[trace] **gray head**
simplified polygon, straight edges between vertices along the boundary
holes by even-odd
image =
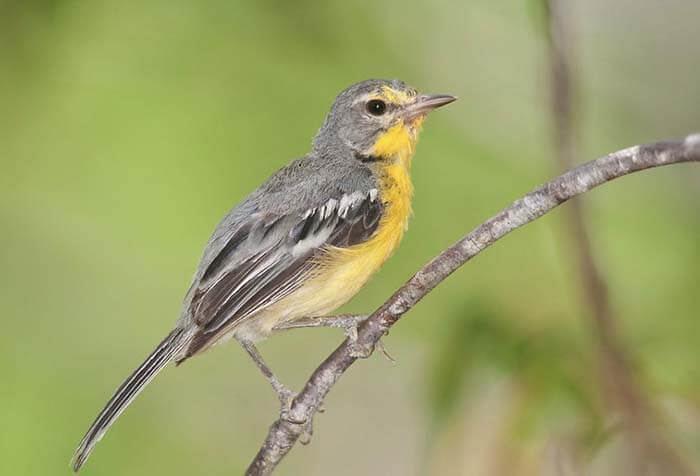
[[[427,113],[436,108],[454,101],[456,97],[444,95],[420,95],[417,90],[398,80],[384,80],[372,79],[355,84],[340,93],[335,100],[322,126],[313,140],[313,148],[318,154],[350,149],[356,155],[367,157],[377,155],[376,144],[388,131],[408,133],[408,137],[415,138],[420,125]]]

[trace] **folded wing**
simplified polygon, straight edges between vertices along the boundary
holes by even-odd
[[[350,247],[368,240],[377,229],[383,208],[375,189],[342,195],[302,212],[286,215],[253,213],[236,230],[209,263],[195,287],[189,307],[189,312],[198,328],[197,333],[182,360],[192,355],[246,319],[295,291],[319,266],[317,256],[329,247]]]

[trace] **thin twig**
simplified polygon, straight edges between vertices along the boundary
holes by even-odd
[[[420,270],[365,321],[359,327],[356,341],[345,340],[333,353],[322,362],[293,401],[288,413],[296,422],[312,418],[328,393],[341,376],[357,359],[359,355],[369,356],[377,343],[400,318],[436,286],[456,270],[483,250],[510,232],[538,218],[564,202],[593,188],[616,178],[638,171],[659,166],[685,162],[700,161],[700,134],[695,134],[680,141],[662,142],[641,146],[631,147],[584,164],[535,189],[500,212],[440,254]],[[270,427],[268,435],[246,473],[250,476],[269,475],[298,440],[305,426],[279,418]]]

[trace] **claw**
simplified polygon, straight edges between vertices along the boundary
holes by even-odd
[[[280,384],[275,390],[277,393],[281,406],[280,415],[282,419],[291,423],[296,424],[305,424],[307,419],[300,419],[294,418],[290,416],[290,412],[293,401],[296,396],[296,394],[288,388]]]
[[[356,342],[358,338],[358,334],[357,325],[352,325],[344,328],[344,334],[350,341],[352,343]]]
[[[350,352],[350,356],[354,358],[360,358],[364,359],[369,357],[372,353],[374,349],[372,347],[360,346],[355,342],[352,342]]]
[[[390,355],[383,343],[383,340],[379,340],[376,345],[376,346],[382,353],[392,364],[396,364],[396,360]]]
[[[281,419],[282,419],[290,423],[300,425],[305,424],[308,422],[304,419],[296,419],[290,416],[290,414],[289,409],[283,409],[281,412]]]
[[[313,435],[313,421],[311,418],[305,425],[301,435],[300,434],[299,440],[302,445],[307,445],[311,442]]]

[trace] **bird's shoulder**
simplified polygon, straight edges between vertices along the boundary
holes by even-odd
[[[254,202],[257,207],[279,215],[302,212],[321,205],[331,198],[339,198],[343,195],[358,192],[366,192],[377,187],[377,181],[371,169],[357,159],[334,157],[325,155],[309,154],[286,165],[271,176],[245,200],[249,202]]]

